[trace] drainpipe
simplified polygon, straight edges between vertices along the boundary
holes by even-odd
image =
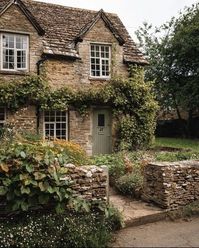
[[[37,124],[37,128],[36,126],[37,130],[37,134],[39,135],[39,131],[40,117],[40,107],[38,106],[36,106],[36,110]],[[44,57],[41,59],[36,63],[37,67],[37,74],[39,77],[40,73],[40,67],[47,59],[48,58]]]
[[[47,59],[48,58],[44,57],[41,59],[36,63],[37,67],[37,75],[40,75],[40,67]]]

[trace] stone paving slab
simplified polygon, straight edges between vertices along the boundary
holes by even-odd
[[[110,202],[110,203],[114,205],[122,214],[124,219],[125,227],[135,226],[158,221],[165,219],[167,215],[167,211],[148,203],[146,203],[140,200],[136,200],[123,196],[117,194],[113,191],[112,190],[109,198]]]

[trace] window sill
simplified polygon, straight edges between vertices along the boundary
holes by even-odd
[[[0,70],[0,74],[9,75],[27,75],[30,73],[27,71],[11,71],[7,70],[9,71],[5,70]]]
[[[89,77],[89,80],[94,81],[110,81],[111,79],[111,77],[106,78],[98,77]]]

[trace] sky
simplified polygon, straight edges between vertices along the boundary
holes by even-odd
[[[169,20],[173,16],[177,16],[180,10],[183,10],[185,6],[190,6],[199,0],[38,0],[40,1],[53,3],[67,6],[83,8],[89,9],[96,10],[104,9],[105,11],[110,12],[117,13],[133,38],[135,39],[134,32],[141,26],[143,22],[148,21],[146,22],[151,23],[155,26],[158,26]]]

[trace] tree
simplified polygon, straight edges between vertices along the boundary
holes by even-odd
[[[198,3],[184,9],[177,18],[173,18],[168,22],[157,28],[153,28],[153,26],[146,23],[140,29],[136,31],[136,34],[145,54],[148,58],[150,65],[146,71],[146,76],[147,80],[155,80],[155,90],[162,109],[175,109],[180,120],[182,119],[180,110],[182,109],[188,112],[189,116],[185,132],[187,136],[190,135],[190,124],[194,113],[199,107],[199,3]]]

